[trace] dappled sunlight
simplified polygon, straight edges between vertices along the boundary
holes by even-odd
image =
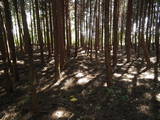
[[[61,108],[59,109],[58,109],[52,113],[50,117],[51,119],[52,120],[57,120],[63,118],[68,118],[69,119],[75,115],[71,112],[69,110],[68,112],[65,108]]]
[[[119,73],[114,73],[113,76],[117,78],[121,77],[121,74]]]
[[[43,76],[47,74],[46,73],[42,73]]]
[[[0,75],[4,74],[4,70],[0,70]]]
[[[61,88],[62,90],[66,90],[74,86],[75,84],[73,78],[69,78],[71,79],[66,80],[64,84]]]
[[[143,73],[138,77],[141,79],[154,79],[155,76],[153,71],[147,71]]]
[[[121,69],[121,70],[126,71],[128,67],[129,66],[123,66]]]
[[[17,113],[16,112],[12,112],[4,111],[3,113],[4,115],[0,120],[14,120],[17,115]],[[1,114],[2,114],[2,113],[1,112]]]
[[[99,73],[95,73],[94,75],[90,74],[89,74],[86,76],[77,80],[77,85],[85,85],[91,81],[96,78],[97,75],[98,77]]]
[[[123,74],[118,73],[114,73],[113,76],[116,78],[120,78],[121,81],[130,82],[132,82],[132,80],[134,77],[134,75],[128,73],[121,75]]]
[[[60,79],[53,85],[55,86],[59,86],[60,84],[63,80],[64,79]]]
[[[24,65],[25,62],[22,60],[17,60],[17,64]]]
[[[83,50],[79,53],[84,54],[85,54],[85,50]]]
[[[3,7],[3,4],[0,0],[0,7]]]
[[[78,85],[84,85],[88,83],[91,79],[90,79],[86,77],[79,79],[77,82]]]
[[[107,82],[102,85],[105,87],[109,86],[107,84]]]
[[[123,66],[125,64],[121,63],[117,63],[117,66]]]
[[[50,61],[49,64],[53,64],[54,63],[54,59]]]
[[[150,100],[152,99],[152,97],[151,93],[145,92],[147,93],[143,93],[145,94],[143,95],[145,99]]]
[[[132,79],[134,78],[134,75],[130,74],[127,74],[127,73],[123,75],[123,78]]]
[[[139,105],[137,108],[140,112],[147,115],[151,115],[150,105],[149,107],[149,105]]]
[[[156,62],[156,57],[151,57],[150,60],[153,64],[154,63]]]
[[[137,69],[133,66],[131,66],[128,70],[129,73],[133,74],[137,74]]]
[[[121,81],[128,82],[133,82],[131,81],[133,80],[124,78],[122,79],[121,80]]]
[[[66,74],[63,70],[61,73],[61,77],[62,76]]]
[[[48,70],[48,67],[46,65],[42,70],[42,72],[44,72]]]
[[[42,54],[37,52],[32,54],[34,54],[34,56],[40,56]]]
[[[80,68],[81,67],[84,69],[88,69],[88,66],[83,65],[85,64],[80,64]]]
[[[84,77],[84,73],[78,72],[80,73],[77,73],[75,77],[78,78]]]
[[[66,90],[70,88],[75,86],[76,84],[79,85],[84,85],[88,83],[93,79],[96,77],[91,75],[84,76],[84,74],[80,72],[76,74],[75,77],[76,78],[68,78],[65,82],[63,86],[62,85],[61,89]]]
[[[160,93],[156,95],[156,99],[159,103],[160,102]]]
[[[160,120],[160,79],[159,48],[160,8],[159,0],[0,0],[0,120]]]
[[[141,72],[145,72],[147,69],[147,67],[142,67],[140,71]]]
[[[6,94],[8,92],[4,91],[6,90],[1,87],[0,88],[0,97]]]
[[[50,84],[48,84],[44,86],[39,89],[38,92],[40,92],[44,91],[48,89],[49,86],[50,88]]]
[[[40,59],[35,59],[34,62],[40,62]]]

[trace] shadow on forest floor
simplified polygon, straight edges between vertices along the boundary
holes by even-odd
[[[54,61],[51,61],[41,69],[38,73],[38,79],[39,83],[37,88],[39,100],[40,108],[40,115],[36,117],[36,119],[30,116],[28,111],[29,107],[28,97],[24,91],[16,89],[16,94],[12,96],[8,96],[9,102],[3,101],[4,103],[0,104],[1,108],[0,119],[5,115],[13,113],[12,116],[14,116],[16,120],[18,119],[35,120],[95,120],[156,120],[160,119],[159,113],[160,115],[160,103],[156,100],[160,99],[160,91],[159,86],[160,76],[155,76],[155,71],[154,66],[149,69],[145,69],[145,65],[141,59],[133,59],[132,62],[128,63],[122,57],[118,62],[117,67],[113,76],[113,87],[109,88],[107,87],[106,80],[105,66],[103,62],[102,62],[104,58],[100,57],[98,63],[95,61],[90,61],[90,58],[81,50],[76,60],[72,59],[66,64],[64,69],[61,75],[61,80],[55,81],[54,78]],[[2,96],[0,101],[0,103],[2,99],[6,101],[6,96]],[[157,69],[157,74],[159,71]]]

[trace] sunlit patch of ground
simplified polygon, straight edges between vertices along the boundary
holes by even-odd
[[[0,70],[0,75],[4,74],[4,70]]]
[[[122,76],[120,73],[115,73],[112,75],[116,78],[118,78]]]
[[[160,102],[160,93],[156,95],[156,100]]]
[[[150,60],[153,64],[154,63],[156,62],[156,57],[151,57]]]
[[[154,79],[155,75],[154,76],[154,71],[153,70],[149,70],[145,72],[140,75],[140,79]]]
[[[79,78],[84,77],[84,73],[80,72],[78,73],[77,73],[75,77]]]
[[[62,90],[66,90],[76,85],[75,84],[75,83],[71,77],[70,79],[66,80],[66,81],[63,86],[64,87],[61,87]]]
[[[146,93],[148,92],[144,93],[143,97],[148,100],[151,100],[152,98],[152,97],[151,93]]]
[[[135,66],[131,66],[128,70],[128,74],[129,73],[134,75],[137,74],[137,68]]]
[[[150,106],[148,105],[140,105],[138,108],[138,110],[142,113],[147,114],[145,115],[150,115]]]
[[[19,60],[18,59],[17,64],[24,65],[24,61],[23,60]]]
[[[66,110],[65,108],[58,108],[58,109],[53,112],[52,112],[50,116],[51,120],[58,120],[63,118],[68,119],[69,119],[74,116],[74,113],[71,112]]]
[[[3,116],[0,120],[14,120],[17,115],[17,113],[15,112],[8,112],[4,111],[4,112],[0,114],[3,114]]]
[[[42,112],[42,117],[40,117],[40,120],[81,120],[81,117],[84,118],[90,118],[87,116],[93,115],[93,120],[110,120],[114,119],[119,120],[130,120],[132,116],[136,118],[131,120],[138,120],[139,114],[145,118],[149,120],[154,120],[150,119],[151,113],[151,106],[147,103],[152,104],[151,101],[153,97],[152,90],[153,87],[151,83],[155,78],[153,66],[150,70],[145,70],[146,68],[144,64],[141,59],[136,60],[133,62],[126,63],[126,59],[120,59],[117,65],[117,71],[113,75],[113,81],[114,85],[113,88],[109,88],[107,84],[105,67],[104,62],[104,55],[99,54],[103,57],[99,57],[98,63],[95,62],[94,55],[93,57],[93,61],[90,61],[90,56],[87,56],[86,51],[80,51],[76,59],[68,63],[68,64],[61,73],[61,78],[57,82],[54,78],[54,60],[51,60],[39,70],[38,68],[38,82],[37,92],[40,97],[41,110],[44,111],[44,115]],[[14,112],[7,112],[6,116],[3,120],[11,120],[9,116],[15,116],[18,114]],[[23,106],[24,101],[16,102],[17,106]],[[155,98],[160,102],[160,96],[158,93]],[[21,118],[26,118],[30,117],[28,113]],[[70,99],[70,96],[74,96],[74,99]],[[43,115],[48,117],[43,119]],[[120,58],[122,54],[120,52],[119,56]],[[158,76],[158,80],[160,81],[160,76]],[[133,94],[135,88],[135,97]],[[137,84],[133,85],[135,81]],[[19,88],[24,88],[22,87],[16,87]],[[89,120],[87,119],[82,119],[83,120]],[[126,116],[130,116],[127,118]]]
[[[84,78],[80,78],[77,82],[78,85],[84,85],[88,83],[91,79],[90,79],[86,77]]]

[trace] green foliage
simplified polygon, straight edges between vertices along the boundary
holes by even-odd
[[[70,96],[70,101],[73,102],[77,102],[78,100],[79,99],[74,96]]]

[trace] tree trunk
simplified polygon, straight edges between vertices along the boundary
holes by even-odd
[[[119,12],[119,0],[114,0],[114,11],[113,16],[114,14],[113,23],[113,37],[112,35],[113,39],[113,66],[116,66],[117,62],[117,58],[118,44],[118,26]]]
[[[77,0],[75,0],[75,14],[74,12],[75,16],[75,57],[77,57],[78,47],[78,28],[77,21],[78,23],[77,18]]]
[[[36,12],[37,21],[37,25],[38,39],[40,47],[41,59],[41,64],[44,64],[44,53],[43,55],[44,50],[43,46],[44,46],[43,42],[43,38],[42,33],[40,21],[39,8],[39,2],[38,1],[40,0],[35,0]]]
[[[19,77],[17,68],[16,53],[14,40],[13,33],[13,27],[11,13],[9,4],[8,0],[3,0],[4,6],[5,17],[5,21],[7,36],[9,45],[10,51],[11,60],[13,61],[11,67],[11,72],[12,72],[15,79],[14,82],[15,80],[18,81],[19,79]]]
[[[38,112],[39,111],[38,106],[38,101],[36,93],[35,84],[35,74],[33,60],[33,50],[31,42],[31,40],[28,28],[27,19],[26,20],[25,5],[24,0],[22,0],[20,1],[21,5],[21,10],[22,20],[24,32],[24,37],[25,47],[26,45],[25,50],[28,55],[28,60],[27,60],[29,72],[28,78],[30,85],[29,84],[30,88],[29,91],[31,95],[31,101],[32,99],[31,103],[32,101],[31,109],[34,115],[36,115]]]
[[[54,4],[53,2],[54,6],[54,37],[55,41],[54,39],[55,49],[55,78],[57,81],[60,77],[60,69],[62,69],[64,65],[65,51],[64,40],[65,36],[64,38],[65,33],[64,28],[64,1],[62,0],[54,0]]]
[[[110,31],[109,26],[109,9],[110,11],[109,6],[110,0],[106,0],[104,1],[105,5],[105,21],[104,19],[105,23],[104,21],[105,33],[105,61],[106,67],[107,81],[108,86],[111,86],[112,77],[112,73],[111,60],[111,51],[110,53],[111,50],[110,45],[111,47],[110,42],[110,34],[109,29]]]
[[[4,35],[5,34],[4,31],[3,26],[4,28],[3,23],[3,19],[1,13],[1,8],[0,11],[0,51],[2,55],[2,59],[4,66],[4,75],[5,73],[4,77],[5,75],[5,79],[6,80],[2,81],[1,80],[1,85],[2,83],[3,82],[4,85],[3,85],[5,88],[8,94],[10,94],[14,91],[13,90],[14,85],[13,87],[13,82],[10,78],[9,73],[9,64],[10,62],[8,58],[8,54],[7,47]]]
[[[22,35],[23,37],[22,33],[22,29],[20,25],[20,21],[18,11],[18,5],[17,7],[18,3],[17,0],[13,0],[13,4],[15,8],[17,21],[18,25],[19,34],[20,46],[21,52],[23,52],[23,42]]]
[[[131,52],[130,54],[131,50],[130,52],[131,46],[131,39],[132,25],[132,0],[128,0],[127,14],[126,29],[126,34],[125,37],[126,35],[125,40],[126,45],[125,43],[126,46],[127,60],[129,63],[130,61]]]

